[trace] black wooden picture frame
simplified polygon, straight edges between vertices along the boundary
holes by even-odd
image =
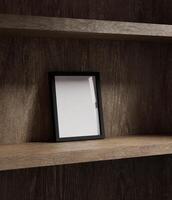
[[[87,140],[98,139],[102,139],[105,137],[103,120],[102,103],[101,95],[100,80],[100,76],[99,72],[49,72],[49,79],[51,96],[52,106],[53,122],[55,135],[55,139],[57,142],[74,141]],[[83,136],[69,137],[61,138],[59,135],[59,128],[57,104],[56,94],[55,81],[55,77],[57,76],[90,76],[95,77],[95,90],[97,103],[98,111],[98,116],[100,133],[99,135]]]

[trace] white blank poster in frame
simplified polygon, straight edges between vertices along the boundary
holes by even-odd
[[[56,141],[66,141],[104,138],[103,124],[102,113],[101,100],[99,74],[98,72],[52,72],[50,74],[51,87],[53,104],[54,124],[56,137]]]

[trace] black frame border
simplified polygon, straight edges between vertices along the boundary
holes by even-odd
[[[56,142],[74,141],[89,140],[98,139],[102,139],[105,137],[104,128],[103,118],[102,101],[101,96],[100,77],[100,73],[98,72],[60,72],[56,71],[54,72],[49,72],[49,80],[51,95],[52,108],[53,118],[53,123],[55,135],[55,138]],[[95,78],[96,95],[98,107],[99,121],[100,131],[100,135],[96,136],[88,136],[74,137],[60,138],[59,135],[59,131],[58,118],[56,98],[55,83],[55,76],[94,76]]]

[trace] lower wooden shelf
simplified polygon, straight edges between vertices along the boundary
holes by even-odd
[[[0,170],[6,170],[26,168],[46,166],[60,165],[65,164],[80,163],[94,161],[98,161],[120,159],[137,157],[159,155],[168,154],[172,154],[172,136],[124,136],[120,137],[110,138],[105,139],[88,141],[69,142],[61,143],[34,143],[12,144],[13,145],[4,144],[0,145]]]

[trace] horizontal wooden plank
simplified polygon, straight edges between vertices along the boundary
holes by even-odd
[[[148,156],[168,154],[172,154],[172,136],[120,136],[120,137],[104,139],[100,140],[84,141],[73,142],[57,143],[30,143],[20,144],[4,145],[0,145],[0,170],[6,170],[15,169],[36,167],[45,166],[49,166],[67,164],[88,162],[95,161],[99,161],[119,159]]]
[[[112,21],[99,20],[83,19],[59,18],[52,17],[32,16],[13,15],[1,14],[0,17],[0,34],[15,34],[31,36],[36,36],[59,37],[64,37],[87,38],[120,39],[152,39],[156,38],[161,39],[168,39],[172,38],[172,25],[155,24],[141,23],[128,22]]]

